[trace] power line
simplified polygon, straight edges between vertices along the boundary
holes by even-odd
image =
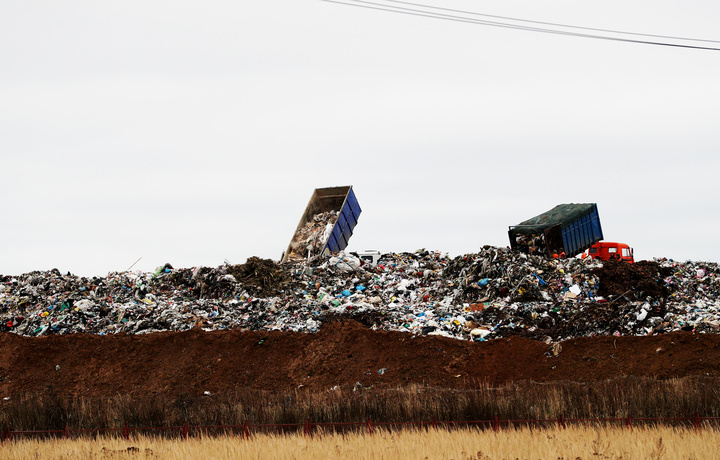
[[[705,50],[720,51],[720,48],[715,47],[636,39],[577,32],[515,24],[504,22],[476,19],[468,17],[402,7],[398,7],[375,2],[359,0],[320,0],[325,2],[402,14],[467,23],[535,32],[586,38],[652,45]],[[553,25],[584,30],[602,31],[621,34],[704,42],[711,43],[720,43],[720,41],[681,38],[657,35],[628,33],[603,29],[596,29],[533,21],[486,15],[480,13],[462,12],[465,14],[469,14],[500,18],[538,24]],[[429,6],[423,6],[427,8],[434,8],[439,10],[463,12],[461,10],[452,10]],[[420,5],[407,2],[397,2],[413,5]]]
[[[647,37],[654,38],[662,38],[687,41],[694,41],[710,43],[720,43],[718,40],[709,40],[693,38],[661,35],[622,31],[610,29],[595,28],[569,25],[558,23],[529,20],[511,17],[486,14],[463,10],[452,9],[398,0],[382,0],[386,2],[402,4],[431,9],[471,15],[528,23],[546,25],[573,29],[612,33]],[[357,0],[348,0],[352,2]]]

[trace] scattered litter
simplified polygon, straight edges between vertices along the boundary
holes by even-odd
[[[667,259],[630,263],[585,258],[551,259],[487,245],[477,253],[450,258],[443,252],[420,250],[413,253],[385,254],[371,264],[349,253],[339,252],[318,267],[303,263],[279,264],[268,259],[250,258],[245,264],[175,269],[168,263],[151,273],[137,272],[110,273],[105,277],[79,277],[54,270],[33,272],[16,276],[0,275],[0,331],[29,336],[81,333],[104,334],[144,334],[161,331],[241,329],[316,332],[326,322],[352,318],[370,328],[479,341],[512,336],[522,336],[551,343],[575,337],[601,335],[652,335],[678,330],[717,333],[720,329],[720,269],[715,262],[679,262]]]
[[[562,351],[562,346],[560,343],[556,342],[552,344],[551,349],[553,356],[558,356]]]

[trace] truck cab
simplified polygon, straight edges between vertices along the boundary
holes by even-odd
[[[377,265],[379,260],[382,255],[380,251],[374,250],[368,250],[364,251],[355,253],[350,253],[361,259],[365,263],[372,265]]]
[[[633,249],[626,244],[622,243],[599,241],[591,246],[588,251],[588,253],[592,258],[606,261],[611,259],[624,260],[630,263],[634,263],[634,258]]]

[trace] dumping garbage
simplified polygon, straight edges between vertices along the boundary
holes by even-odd
[[[650,335],[682,330],[709,333],[720,332],[720,267],[715,263],[658,259],[630,264],[620,261],[602,261],[588,258],[551,259],[487,245],[477,253],[454,257],[435,251],[384,254],[374,265],[343,251],[314,267],[301,263],[279,264],[268,259],[250,258],[245,264],[210,267],[174,268],[169,263],[152,272],[109,273],[106,277],[79,277],[54,270],[38,271],[16,276],[0,275],[0,331],[29,336],[82,333],[101,334],[144,334],[161,331],[241,329],[315,332],[326,322],[352,318],[371,328],[478,341],[513,336],[555,341],[584,336],[607,335]]]
[[[361,209],[351,186],[340,186],[315,189],[308,203],[291,241],[280,262],[296,262],[303,261],[312,262],[331,255],[345,249],[357,223]]]

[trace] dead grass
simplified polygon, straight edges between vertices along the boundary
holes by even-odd
[[[491,420],[496,414],[502,419],[552,419],[563,415],[568,418],[647,417],[689,417],[698,412],[704,416],[720,416],[720,386],[717,379],[695,377],[667,380],[631,377],[587,384],[570,382],[549,384],[526,382],[494,388],[479,384],[472,389],[456,390],[414,386],[402,388],[366,389],[340,388],[311,393],[303,389],[280,395],[261,392],[240,390],[219,395],[186,395],[173,399],[156,396],[145,398],[122,396],[106,399],[69,397],[50,391],[40,395],[19,395],[0,403],[0,428],[7,427],[13,430],[63,429],[66,425],[73,429],[132,426],[177,426],[187,422],[192,425],[227,425],[281,423],[300,423],[309,418],[313,423],[334,422],[363,422],[371,419],[376,422],[411,422],[436,420]]]
[[[353,459],[398,459],[417,458],[470,460],[511,459],[685,459],[717,458],[720,435],[716,430],[695,431],[691,429],[667,427],[650,427],[630,429],[614,427],[580,426],[563,430],[558,428],[542,429],[517,428],[495,432],[491,430],[411,430],[392,432],[380,430],[373,434],[331,434],[309,438],[301,435],[256,435],[247,440],[240,437],[227,436],[191,438],[187,440],[162,438],[140,437],[127,440],[116,438],[39,440],[35,439],[17,439],[0,444],[0,458],[11,460],[39,458],[56,459],[82,458],[97,459],[233,459],[237,458],[310,459],[344,458]]]

